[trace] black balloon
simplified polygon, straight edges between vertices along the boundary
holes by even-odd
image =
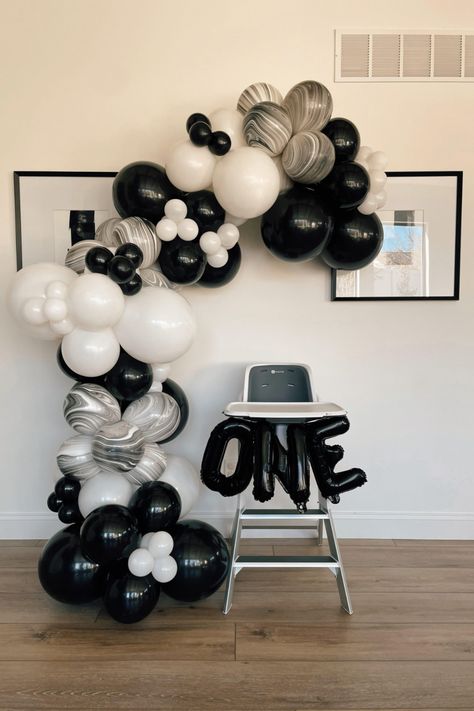
[[[237,244],[228,251],[228,262],[222,267],[213,268],[208,263],[198,283],[204,287],[215,288],[228,284],[236,275],[240,269],[241,261],[241,251],[240,246]]]
[[[370,181],[369,176],[364,167],[357,163],[352,161],[346,161],[341,163],[336,163],[331,171],[328,175],[319,185],[326,193],[329,199],[337,208],[348,209],[356,207],[363,202],[370,188]]]
[[[275,256],[288,261],[306,261],[319,255],[324,248],[331,234],[333,226],[333,219],[326,201],[321,192],[300,186],[296,186],[287,192],[280,195],[272,207],[263,215],[261,225],[262,238],[266,246]]]
[[[104,386],[119,400],[124,400],[131,401],[140,398],[148,392],[153,380],[153,374],[151,366],[132,357],[123,349],[121,349],[119,358],[113,368],[104,376]]]
[[[112,571],[109,576],[104,596],[104,606],[111,617],[119,622],[128,624],[138,622],[150,614],[158,602],[160,591],[160,586],[151,575],[138,577],[129,572],[126,566],[122,566],[120,571]]]
[[[213,527],[206,523],[196,520],[188,520],[178,523],[170,532],[174,541],[172,555],[176,560],[178,568],[175,578],[163,586],[163,590],[171,597],[177,600],[190,602],[202,599],[211,595],[221,586],[229,571],[229,555],[226,543],[222,535]]]
[[[62,502],[56,494],[57,493],[53,492],[48,496],[47,502],[47,506],[50,511],[57,513],[60,509],[62,505]]]
[[[208,117],[201,113],[194,113],[187,118],[186,126],[186,130],[188,133],[193,125],[199,122],[203,122],[210,127],[211,123]]]
[[[68,503],[64,502],[61,506],[58,512],[58,517],[61,522],[65,524],[82,523],[84,519],[80,511],[77,503]]]
[[[149,532],[154,532],[167,529],[174,525],[178,520],[181,512],[181,501],[178,493],[175,488],[166,483],[157,481],[143,483],[137,490],[132,497],[129,504],[130,511],[137,518],[139,530],[143,534]]]
[[[162,383],[162,391],[166,394],[170,395],[177,403],[180,411],[180,419],[178,427],[168,438],[160,441],[160,445],[161,445],[174,439],[182,432],[187,423],[189,416],[189,404],[186,395],[181,387],[175,382],[175,381],[168,379]]]
[[[198,243],[194,241],[184,241],[177,237],[171,241],[162,243],[158,260],[162,273],[171,281],[177,284],[188,285],[195,283],[200,279],[204,271],[206,264],[206,258]]]
[[[57,352],[57,363],[62,372],[69,377],[79,382],[86,383],[93,383],[103,385],[104,381],[104,375],[93,377],[84,376],[74,372],[66,363],[64,360],[61,349],[61,345],[59,345]]]
[[[362,214],[356,210],[340,211],[337,215],[333,233],[322,254],[323,259],[331,268],[351,270],[359,269],[369,264],[379,253],[383,243],[383,226],[376,214],[366,215]]]
[[[118,213],[123,217],[136,216],[147,219],[156,224],[163,216],[165,203],[170,199],[179,197],[180,193],[171,183],[167,177],[163,168],[157,164],[146,162],[136,162],[125,166],[117,175],[113,184],[113,201]]]
[[[106,572],[105,568],[85,558],[81,550],[78,525],[71,525],[55,534],[48,542],[42,552],[38,564],[38,573],[40,582],[45,591],[52,597],[61,602],[72,604],[79,604],[91,602],[102,595],[105,588]]]
[[[140,247],[133,243],[129,242],[121,245],[117,248],[115,252],[115,256],[123,256],[127,258],[132,263],[135,268],[139,268],[143,261],[143,253]]]
[[[187,217],[194,220],[198,224],[200,233],[208,231],[216,231],[225,221],[225,211],[218,202],[215,196],[211,191],[205,190],[201,190],[187,194],[185,200],[187,207]]]
[[[113,504],[97,508],[88,515],[81,527],[80,534],[82,550],[89,559],[97,563],[110,563],[118,560],[128,555],[132,550],[138,546],[138,534],[137,521],[131,512],[123,506]]]
[[[141,279],[140,275],[136,274],[130,278],[127,282],[120,284],[120,287],[123,293],[128,296],[131,296],[138,293],[141,289],[143,285],[142,279]]]
[[[78,480],[66,477],[61,477],[57,482],[55,486],[55,493],[59,499],[64,502],[71,503],[77,502],[81,487],[80,481]]]
[[[191,141],[194,145],[201,146],[205,146],[209,144],[213,135],[210,126],[206,123],[202,121],[198,121],[191,126],[189,130],[189,137]]]
[[[59,520],[66,524],[79,523],[84,520],[78,506],[78,497],[80,492],[81,486],[79,481],[68,477],[61,477],[56,483],[54,492],[52,492],[48,498],[47,503],[48,508],[52,511],[58,513]]]
[[[135,274],[135,268],[132,261],[126,257],[118,255],[113,257],[107,265],[107,275],[118,284],[124,284],[130,280]]]
[[[209,142],[209,149],[214,155],[222,156],[229,152],[231,148],[231,140],[228,134],[222,131],[216,131],[212,133]]]
[[[85,264],[90,271],[94,273],[107,274],[108,265],[114,254],[106,247],[98,246],[90,249],[87,253],[85,259]]]
[[[321,130],[331,141],[335,147],[336,162],[354,159],[359,149],[360,143],[360,137],[357,127],[350,121],[343,118],[334,118]]]

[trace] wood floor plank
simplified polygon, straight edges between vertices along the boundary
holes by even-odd
[[[65,605],[52,599],[43,591],[37,594],[19,592],[15,593],[0,593],[0,623],[44,623],[86,621],[93,622],[97,617],[100,607],[99,602],[83,605]]]
[[[474,539],[393,539],[394,545],[398,547],[418,547],[435,548],[444,547],[444,546],[457,548],[474,547]]]
[[[0,548],[23,547],[37,547],[41,548],[47,541],[43,539],[0,539]]]
[[[474,661],[474,625],[433,624],[427,625],[399,624],[395,625],[351,624],[349,628],[338,625],[303,626],[257,625],[236,624],[236,659],[242,661],[269,660],[308,661],[405,661],[409,660]]]
[[[259,709],[282,711],[297,709],[398,709],[403,707],[412,709],[471,708],[474,695],[474,664],[470,662],[444,662],[440,665],[427,662],[320,662],[316,665],[312,662],[214,662],[211,667],[207,662],[130,661],[80,662],[63,662],[58,670],[57,662],[1,662],[0,669],[2,679],[0,705],[8,709],[54,709],[56,705],[63,709],[66,701],[68,709],[135,709],[140,708],[179,711],[194,709],[201,711],[247,711]]]
[[[12,568],[25,568],[30,570],[36,568],[41,551],[41,546],[30,545],[28,546],[16,546],[0,547],[0,570],[5,567]]]
[[[0,593],[8,593],[15,594],[32,593],[41,594],[43,590],[39,582],[38,576],[36,568],[32,569],[0,568]]]

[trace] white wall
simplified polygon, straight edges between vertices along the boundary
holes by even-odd
[[[474,532],[474,480],[472,476],[473,316],[474,215],[473,84],[333,84],[333,30],[338,27],[437,28],[474,28],[472,0],[401,0],[391,4],[377,1],[259,0],[185,2],[180,0],[0,0],[0,264],[2,289],[15,270],[12,174],[14,170],[115,170],[135,159],[163,161],[167,145],[182,136],[189,113],[234,105],[241,90],[251,82],[265,79],[284,91],[301,79],[314,78],[326,84],[333,94],[336,115],[347,116],[358,125],[364,142],[389,153],[391,170],[465,170],[461,302],[330,303],[328,269],[318,264],[291,265],[275,260],[262,246],[256,225],[247,225],[243,237],[244,264],[237,279],[223,290],[187,289],[199,322],[199,334],[191,351],[175,367],[172,376],[187,390],[193,413],[187,430],[168,449],[188,455],[198,466],[209,432],[226,402],[237,396],[245,363],[267,359],[310,362],[320,394],[348,408],[353,428],[344,438],[347,465],[366,468],[370,483],[345,497],[337,509],[342,534],[360,536],[470,537]],[[57,524],[44,505],[55,474],[55,449],[69,431],[62,417],[62,400],[71,383],[57,371],[53,346],[24,338],[6,313],[2,299],[1,417],[0,536],[26,537],[44,536]],[[232,508],[232,502],[204,491],[197,510],[216,521]]]

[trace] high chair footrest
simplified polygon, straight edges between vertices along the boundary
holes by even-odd
[[[311,568],[319,567],[324,568],[339,568],[339,562],[331,556],[324,556],[320,555],[314,556],[277,556],[239,555],[234,562],[234,568],[264,567]]]
[[[328,519],[329,517],[328,512],[321,509],[309,509],[303,513],[299,513],[291,509],[245,509],[240,513],[240,518],[242,521],[253,520],[291,520],[303,522],[309,520],[315,520]]]

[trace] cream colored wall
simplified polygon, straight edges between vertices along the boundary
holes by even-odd
[[[330,303],[328,270],[318,264],[291,265],[276,261],[261,244],[256,225],[247,225],[243,235],[244,264],[237,279],[224,290],[187,289],[200,326],[194,348],[174,367],[173,376],[188,392],[193,413],[187,430],[169,449],[186,454],[198,465],[208,434],[225,403],[238,395],[244,363],[268,359],[310,362],[320,394],[348,407],[353,427],[344,440],[347,464],[362,466],[369,475],[369,485],[345,497],[338,509],[341,531],[348,535],[468,536],[474,533],[474,480],[472,476],[473,323],[474,212],[473,83],[337,84],[333,82],[334,28],[474,28],[474,12],[471,0],[375,2],[371,0],[324,2],[317,0],[243,0],[239,2],[163,0],[0,0],[0,282],[3,287],[16,269],[12,177],[13,170],[115,170],[132,160],[164,161],[167,146],[182,135],[188,114],[233,105],[242,89],[254,81],[265,79],[284,91],[301,79],[314,78],[326,84],[333,94],[336,115],[348,116],[358,125],[364,142],[389,153],[391,170],[464,170],[464,197],[461,302]],[[68,431],[62,417],[62,401],[70,383],[56,368],[53,346],[23,338],[5,311],[2,298],[2,313],[0,536],[42,536],[56,523],[44,512],[55,469],[55,450]],[[233,507],[231,502],[205,491],[196,508],[217,520]]]

